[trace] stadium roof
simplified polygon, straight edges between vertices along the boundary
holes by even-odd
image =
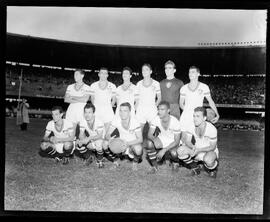
[[[10,61],[33,64],[39,64],[62,67],[82,68],[96,70],[103,66],[107,67],[111,70],[120,70],[125,66],[129,66],[135,71],[140,72],[142,63],[150,63],[153,67],[154,71],[164,70],[164,63],[168,60],[173,60],[176,64],[178,72],[186,72],[191,65],[196,65],[201,69],[201,73],[234,73],[248,74],[257,73],[265,73],[266,57],[265,46],[219,47],[211,47],[205,48],[195,47],[180,47],[176,48],[160,47],[144,47],[104,45],[98,44],[81,43],[57,40],[7,33],[6,46],[6,60]]]

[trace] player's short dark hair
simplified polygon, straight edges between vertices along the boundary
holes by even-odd
[[[95,106],[91,103],[86,103],[86,105],[84,107],[84,113],[86,109],[92,109],[94,114],[96,109]]]
[[[165,66],[166,68],[166,65],[172,65],[174,69],[175,67],[176,69],[175,63],[173,61],[169,60],[165,63],[164,67]]]
[[[194,112],[202,112],[204,117],[208,116],[207,115],[207,112],[205,107],[199,106],[201,107],[196,107],[194,110]]]
[[[75,72],[79,72],[81,75],[85,75],[85,72],[81,69],[76,69]]]
[[[195,66],[191,66],[189,69],[189,70],[192,69],[196,69],[198,73],[200,73],[200,69],[199,68]]]
[[[60,106],[53,106],[51,110],[52,111],[59,110],[60,113],[63,113],[63,108]]]
[[[102,70],[106,70],[108,73],[109,71],[108,72],[108,68],[104,67],[101,67],[100,70],[101,71]]]
[[[129,102],[123,102],[125,103],[121,103],[120,106],[121,107],[122,106],[123,107],[124,106],[129,108],[129,111],[131,111],[131,106]]]
[[[132,74],[132,72],[131,68],[126,66],[126,67],[123,68],[122,73],[126,70],[129,71],[130,74]]]
[[[168,101],[162,100],[164,101],[161,101],[158,105],[158,107],[162,105],[164,105],[169,109],[170,109],[170,105]]]
[[[149,63],[144,63],[142,66],[142,67],[147,66],[151,71],[152,69],[152,68],[150,64]]]

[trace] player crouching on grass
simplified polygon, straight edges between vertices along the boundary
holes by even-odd
[[[177,163],[179,162],[177,155],[177,148],[179,147],[181,131],[180,128],[180,124],[178,120],[173,116],[169,114],[170,110],[170,104],[166,101],[161,101],[158,106],[158,114],[150,123],[150,128],[148,132],[148,136],[147,145],[146,149],[148,158],[152,167],[149,173],[156,173],[158,169],[158,165],[157,162],[165,159],[169,159],[172,164],[174,170],[178,169]]]
[[[79,152],[86,163],[86,165],[89,165],[93,160],[93,151],[96,151],[96,158],[98,167],[101,168],[103,167],[103,150],[102,146],[103,140],[104,125],[102,121],[95,116],[95,106],[91,103],[87,103],[84,107],[84,114],[81,120],[79,121],[80,129],[79,139],[76,140],[76,148]]]
[[[142,159],[143,150],[142,145],[143,140],[142,135],[142,130],[140,124],[134,115],[131,115],[131,105],[127,102],[120,104],[119,116],[116,114],[106,134],[103,148],[107,154],[111,151],[114,152],[114,151],[110,145],[110,141],[116,137],[115,133],[117,130],[119,137],[123,142],[122,148],[119,147],[121,154],[129,156],[133,161],[132,169],[135,171],[137,170],[137,165]],[[116,158],[116,155],[113,156],[111,155],[113,163],[117,166],[119,165]]]
[[[218,156],[219,152],[217,146],[217,130],[215,126],[210,122],[206,121],[207,115],[206,109],[203,107],[198,107],[194,109],[193,118],[195,126],[191,127],[183,132],[182,140],[183,144],[179,147],[177,151],[179,159],[183,161],[187,164],[187,167],[191,169],[191,175],[196,175],[200,174],[201,166],[197,163],[203,162],[206,171],[210,177],[216,178],[218,163]]]
[[[52,157],[58,162],[62,160],[62,164],[67,164],[69,161],[69,156],[71,155],[74,145],[73,140],[74,142],[75,134],[72,122],[62,118],[63,116],[63,110],[61,106],[56,106],[52,108],[52,116],[53,120],[49,121],[46,127],[45,135],[44,136],[40,146],[42,152],[44,152],[48,154]]]

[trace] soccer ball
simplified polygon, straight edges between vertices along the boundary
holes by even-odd
[[[118,154],[123,152],[127,149],[126,148],[124,144],[124,141],[122,139],[118,138],[116,138],[112,139],[109,143],[109,147],[112,152],[116,154]]]

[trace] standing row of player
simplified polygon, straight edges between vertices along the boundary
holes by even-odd
[[[151,78],[152,70],[150,64],[144,64],[142,67],[143,80],[139,81],[136,86],[130,82],[132,71],[127,66],[122,71],[123,83],[118,88],[112,83],[107,80],[108,76],[108,71],[105,67],[100,69],[98,81],[89,86],[83,82],[84,72],[80,70],[75,71],[74,75],[75,83],[68,86],[65,97],[65,102],[70,103],[66,115],[66,120],[72,122],[73,126],[68,127],[67,130],[73,131],[78,123],[80,126],[80,134],[76,144],[78,150],[83,154],[90,150],[96,150],[97,161],[100,168],[103,164],[102,160],[104,151],[116,164],[115,156],[108,148],[108,142],[114,130],[117,129],[120,136],[125,137],[126,147],[132,150],[126,149],[126,154],[133,158],[134,163],[138,163],[142,154],[142,145],[137,145],[142,143],[142,129],[147,121],[151,126],[148,132],[148,136],[146,141],[147,155],[152,165],[151,172],[157,172],[156,158],[161,159],[168,152],[172,159],[179,158],[186,163],[186,154],[191,160],[191,155],[185,153],[182,155],[180,151],[188,142],[184,142],[179,150],[180,134],[182,131],[182,141],[184,141],[188,131],[197,128],[194,124],[195,118],[193,120],[194,108],[202,106],[204,97],[208,100],[210,107],[216,112],[216,118],[212,119],[213,123],[218,121],[219,115],[210,93],[209,87],[205,84],[198,81],[200,73],[198,67],[190,67],[189,72],[190,82],[184,86],[182,81],[173,77],[176,70],[175,65],[172,61],[165,62],[165,71],[167,78],[160,82],[160,83]],[[42,143],[42,150],[48,149],[49,145],[47,145],[55,139],[48,139],[50,133],[56,129],[59,133],[63,126],[57,129],[56,123],[54,129],[47,126],[48,129],[44,138],[46,142]],[[160,135],[152,136],[157,126],[161,132]],[[66,146],[69,151],[72,145],[63,144],[67,141],[62,141],[64,151]],[[59,153],[54,149],[49,149],[51,154]],[[115,114],[112,107],[117,103],[117,108]],[[200,110],[203,121],[205,117],[204,111]],[[85,105],[90,98],[93,105]],[[55,123],[54,112],[58,111],[53,109],[53,118]],[[203,122],[204,127],[208,126],[208,123]],[[183,111],[181,117],[179,106]],[[157,153],[155,149],[162,149]],[[87,131],[89,136],[84,136]],[[62,115],[60,109],[58,115]],[[207,128],[203,128],[204,134]],[[136,164],[132,166],[137,169]],[[101,129],[104,123],[104,130]],[[196,133],[191,138],[196,137]]]

